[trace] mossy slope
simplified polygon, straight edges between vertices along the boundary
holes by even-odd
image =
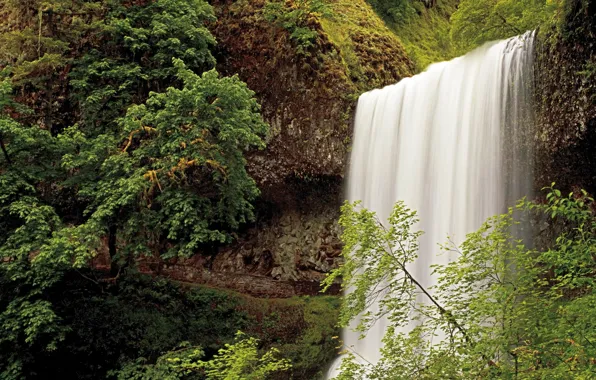
[[[295,0],[242,0],[234,2],[218,1],[213,2],[218,20],[212,29],[219,43],[219,70],[231,74],[237,73],[260,97],[264,117],[271,124],[272,133],[266,150],[251,156],[250,169],[263,188],[296,177],[305,179],[323,176],[344,176],[350,133],[349,124],[356,98],[364,91],[399,81],[403,77],[413,74],[414,68],[398,38],[392,34],[364,0]]]
[[[393,83],[398,79],[412,75],[413,69],[412,64],[400,42],[366,2],[349,0],[327,0],[331,12],[323,15],[320,20],[324,32],[331,42],[337,46],[344,64],[344,69],[352,81],[361,92]]]
[[[447,60],[466,52],[458,52],[452,44],[450,34],[451,30],[450,17],[456,11],[459,0],[437,0],[435,6],[428,8],[421,6],[417,7],[417,16],[409,19],[404,23],[392,27],[403,43],[410,58],[415,62],[417,71],[422,71],[430,64]]]
[[[451,40],[451,27],[450,18],[457,9],[459,0],[435,0],[431,1],[413,0],[367,0],[390,29],[401,41],[405,47],[409,58],[415,63],[417,73],[422,71],[430,64],[447,60],[466,52],[458,52]]]

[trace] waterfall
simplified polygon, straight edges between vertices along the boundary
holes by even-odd
[[[359,99],[355,120],[354,141],[348,178],[347,196],[350,201],[361,200],[364,207],[376,212],[381,220],[387,220],[395,202],[402,199],[408,207],[418,211],[420,222],[418,228],[425,232],[420,241],[419,257],[410,270],[420,283],[428,289],[435,285],[430,266],[448,263],[451,258],[446,254],[439,255],[438,243],[445,243],[448,235],[457,243],[461,243],[467,234],[479,228],[486,218],[501,213],[517,199],[530,193],[533,185],[531,140],[533,67],[533,50],[534,32],[522,36],[485,45],[462,57],[446,62],[431,65],[425,72],[391,86],[363,94]],[[379,360],[381,340],[387,323],[380,319],[360,341],[358,333],[345,328],[342,338],[345,345],[367,361],[374,363]],[[339,358],[330,371],[329,377],[336,375]]]

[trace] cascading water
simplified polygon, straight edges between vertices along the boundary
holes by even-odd
[[[456,243],[461,243],[467,234],[478,228],[486,218],[500,213],[516,199],[530,194],[533,180],[530,149],[532,117],[531,102],[533,79],[533,32],[522,36],[486,45],[464,56],[451,61],[432,65],[423,73],[382,89],[369,92],[360,97],[356,112],[354,140],[346,197],[351,201],[361,200],[364,208],[375,211],[381,220],[387,220],[395,202],[402,199],[408,207],[418,211],[420,220],[419,229],[425,232],[420,241],[419,257],[409,270],[425,288],[430,289],[436,283],[431,274],[431,265],[447,264],[451,258],[446,254],[439,255],[438,243],[444,243],[449,235]],[[350,329],[343,331],[344,344],[369,363],[379,361],[381,340],[385,332],[386,321],[380,319],[367,333],[364,339]],[[340,358],[333,366],[328,377],[336,375]]]

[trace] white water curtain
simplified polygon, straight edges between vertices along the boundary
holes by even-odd
[[[444,243],[449,235],[460,244],[467,234],[477,229],[488,217],[501,213],[517,199],[530,193],[532,187],[531,152],[530,148],[532,116],[531,106],[533,67],[533,32],[522,36],[486,45],[460,58],[432,65],[425,72],[391,86],[363,94],[359,99],[355,121],[354,141],[347,185],[347,196],[350,201],[360,200],[365,208],[375,211],[381,220],[386,220],[396,201],[403,200],[408,207],[418,211],[420,222],[418,229],[425,232],[420,241],[419,257],[409,270],[427,290],[435,284],[430,265],[445,264],[453,258],[439,252],[438,243]],[[379,360],[381,340],[385,332],[386,321],[380,319],[368,332],[365,339],[359,340],[359,334],[347,329],[342,333],[345,345],[372,364]],[[329,378],[337,374],[338,360],[330,371]]]

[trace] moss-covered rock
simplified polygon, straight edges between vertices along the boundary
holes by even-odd
[[[264,117],[271,125],[271,134],[266,151],[255,153],[250,159],[250,170],[263,188],[282,183],[289,177],[308,178],[327,176],[343,177],[350,138],[350,117],[357,96],[364,91],[395,82],[413,73],[414,68],[399,40],[383,24],[364,0],[287,0],[242,0],[234,2],[218,1],[213,2],[218,20],[212,29],[219,43],[219,70],[230,74],[237,73],[260,97]]]
[[[367,0],[375,9],[388,26],[399,38],[405,47],[409,58],[415,63],[417,73],[421,71],[431,64],[447,60],[466,52],[458,52],[451,41],[451,25],[450,20],[451,16],[457,9],[460,0]]]
[[[536,50],[536,67],[537,139],[538,166],[536,180],[538,188],[556,181],[561,188],[570,189],[577,187],[586,189],[592,193],[596,193],[596,112],[596,0],[569,0],[566,2],[564,19],[558,30],[540,34]]]
[[[323,16],[320,21],[325,34],[338,49],[346,72],[348,76],[357,88],[357,95],[362,92],[392,84],[405,77],[412,75],[414,68],[396,35],[390,31],[367,3],[363,1],[343,0],[327,0],[330,11]]]

